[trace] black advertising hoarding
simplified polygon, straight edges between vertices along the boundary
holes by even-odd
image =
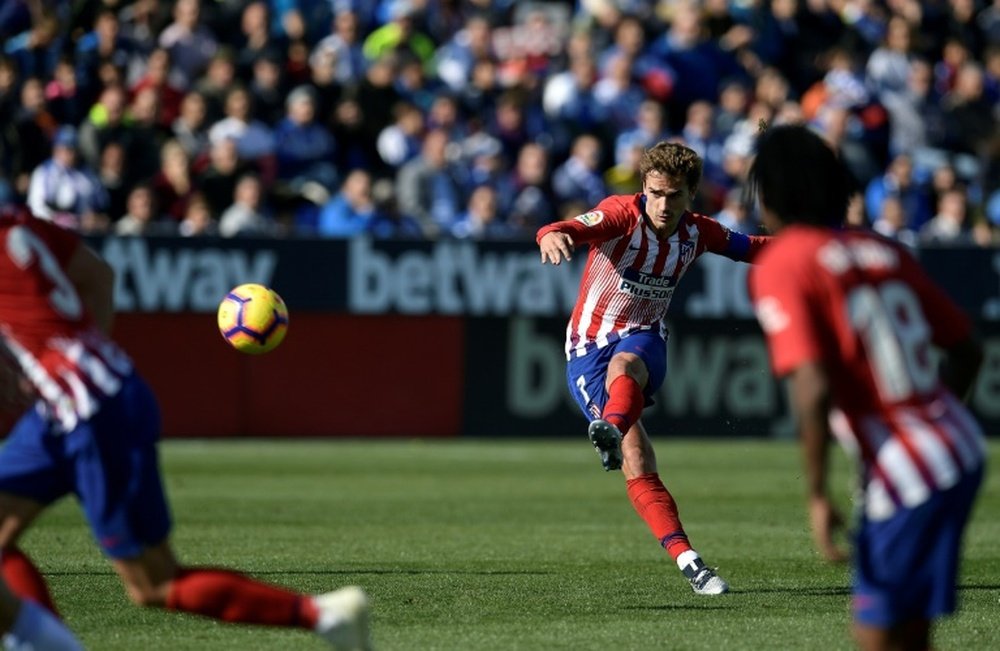
[[[569,265],[541,265],[534,243],[410,242],[368,240],[164,239],[108,238],[91,242],[117,270],[116,305],[124,313],[209,313],[229,287],[245,282],[259,282],[276,288],[294,313],[299,311],[392,319],[394,323],[411,317],[446,316],[461,319],[461,342],[451,335],[404,343],[445,350],[460,345],[464,350],[464,409],[462,433],[469,435],[581,435],[583,420],[565,389],[563,343],[566,321],[574,303],[585,254],[581,251]],[[708,255],[697,260],[680,283],[671,305],[668,377],[655,405],[644,414],[654,434],[783,436],[791,434],[783,390],[768,371],[765,347],[746,293],[747,265]],[[1000,432],[1000,251],[977,249],[932,249],[919,254],[929,273],[973,316],[987,343],[987,360],[972,397],[972,406],[991,432]],[[335,343],[350,346],[350,338]]]

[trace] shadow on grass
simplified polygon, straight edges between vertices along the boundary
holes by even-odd
[[[680,611],[703,610],[728,610],[732,609],[733,605],[712,604],[665,604],[663,605],[646,605],[624,606],[622,610],[643,611],[671,611],[676,610]]]
[[[325,576],[348,575],[461,575],[484,576],[531,576],[552,575],[557,573],[552,571],[510,570],[466,570],[385,568],[373,569],[362,569],[300,570],[268,570],[260,571],[237,568],[226,568],[239,572],[243,572],[252,576]],[[89,570],[87,571],[53,571],[45,572],[46,576],[66,577],[115,576],[114,571]],[[197,565],[189,569],[198,569]]]

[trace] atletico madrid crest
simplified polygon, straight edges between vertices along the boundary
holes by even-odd
[[[679,256],[683,267],[687,267],[693,260],[695,256],[695,244],[689,241],[685,241],[679,243]]]

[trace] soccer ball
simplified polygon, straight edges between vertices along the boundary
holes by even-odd
[[[289,321],[287,309],[282,299],[275,291],[260,284],[243,284],[234,288],[224,297],[219,306],[217,315],[218,327],[224,339],[238,351],[250,354],[261,354],[272,350],[280,344],[285,337]]]

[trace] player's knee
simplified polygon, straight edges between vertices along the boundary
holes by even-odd
[[[641,358],[631,353],[621,353],[614,356],[609,365],[609,377],[615,377],[621,375],[627,375],[631,377],[643,387],[648,379],[648,371],[645,364]]]

